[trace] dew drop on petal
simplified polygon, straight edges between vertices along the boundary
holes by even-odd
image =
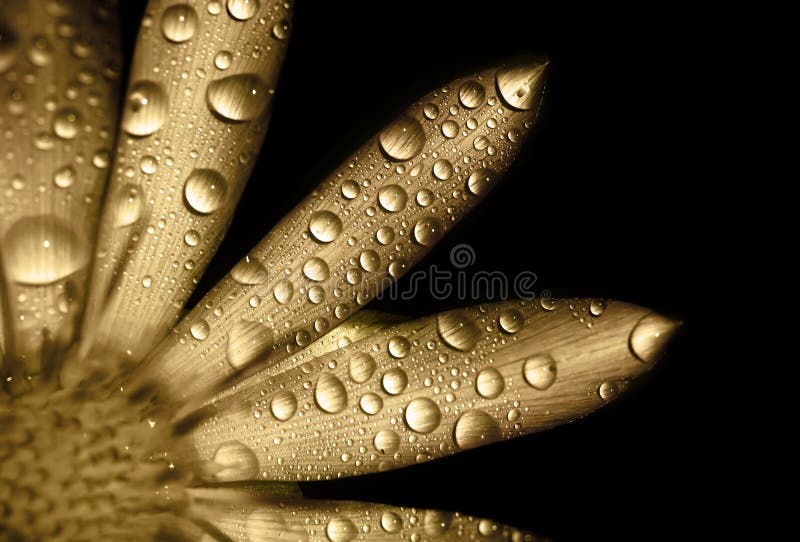
[[[404,391],[408,383],[408,377],[404,370],[399,368],[393,368],[386,371],[383,375],[381,380],[382,386],[385,392],[390,395],[398,395]]]
[[[317,382],[314,392],[314,397],[317,404],[323,411],[333,414],[340,412],[347,406],[348,397],[344,384],[335,376],[329,373],[322,373]]]
[[[234,18],[242,21],[250,19],[254,16],[260,7],[260,3],[259,0],[227,0],[227,8],[230,15]]]
[[[540,390],[546,390],[555,382],[557,375],[557,365],[554,359],[550,356],[546,354],[539,354],[529,358],[524,362],[523,369],[523,375],[527,383],[534,388]]]
[[[421,245],[428,247],[435,245],[444,235],[444,231],[442,226],[438,219],[430,217],[422,219],[414,226],[413,233],[414,240]]]
[[[208,323],[204,320],[198,320],[191,325],[190,330],[192,336],[197,340],[202,341],[208,338],[210,331],[210,327]]]
[[[436,318],[438,332],[444,343],[454,349],[466,352],[473,350],[477,344],[481,337],[481,331],[475,322],[462,310],[454,310],[438,314]]]
[[[270,410],[275,419],[282,421],[287,421],[293,417],[297,410],[298,403],[295,395],[291,391],[285,390],[281,390],[273,396],[270,405]]]
[[[165,9],[161,21],[161,28],[165,38],[172,42],[179,43],[187,41],[192,38],[197,28],[198,18],[194,8],[186,4],[176,4]]]
[[[512,334],[516,333],[522,329],[524,325],[524,318],[522,314],[515,309],[508,309],[501,311],[501,312],[498,318],[498,323],[501,330],[508,334]]]
[[[486,96],[486,92],[484,86],[475,80],[469,80],[462,84],[459,89],[458,94],[460,103],[465,107],[472,109],[479,107],[485,102]]]
[[[184,185],[184,194],[185,200],[191,209],[200,214],[209,214],[217,210],[224,203],[227,190],[227,183],[224,177],[219,173],[211,169],[195,169],[189,176]]]
[[[265,267],[256,259],[246,256],[235,265],[231,271],[231,276],[237,283],[245,285],[255,285],[262,284],[268,279],[268,273]]]
[[[481,370],[476,379],[476,390],[479,395],[485,398],[490,399],[498,397],[504,389],[505,385],[504,380],[499,371],[491,367]]]
[[[485,168],[480,168],[471,173],[467,181],[467,189],[474,195],[478,196],[486,194],[490,189],[492,185],[492,182],[496,175],[493,171]]]
[[[231,122],[241,122],[253,120],[265,111],[270,101],[270,95],[266,84],[258,76],[251,74],[238,74],[213,81],[208,86],[206,92],[206,98],[210,109],[223,120]]]
[[[392,213],[401,211],[406,208],[408,197],[407,192],[400,186],[396,184],[389,184],[380,189],[378,193],[378,201],[381,207],[386,211]]]
[[[130,135],[141,137],[148,136],[160,129],[168,115],[168,99],[162,88],[155,82],[143,80],[135,83],[131,86],[126,102],[121,124],[123,130]]]
[[[359,532],[354,523],[350,520],[346,518],[334,518],[329,521],[325,531],[328,539],[332,542],[350,542],[358,536]]]
[[[441,412],[435,402],[427,397],[413,399],[407,406],[404,413],[404,417],[406,424],[412,431],[423,434],[429,433],[436,429],[439,425],[441,420]]]
[[[425,142],[425,133],[419,122],[415,119],[405,115],[400,117],[382,131],[379,135],[379,143],[384,153],[390,158],[399,161],[406,161],[411,159],[418,155],[423,149]]]
[[[403,523],[401,518],[396,512],[386,510],[382,515],[380,521],[381,526],[384,531],[391,534],[395,534],[399,532],[402,528]]]
[[[352,381],[360,384],[365,382],[371,378],[376,368],[376,363],[373,357],[369,354],[365,352],[358,352],[351,357],[349,361],[349,376]]]
[[[303,273],[308,279],[316,282],[320,282],[328,279],[330,274],[329,266],[325,261],[317,257],[313,257],[307,260],[303,266]]]
[[[341,233],[343,229],[343,225],[341,220],[335,213],[325,210],[314,212],[309,223],[309,231],[314,239],[321,243],[329,243],[335,240]]]
[[[495,442],[500,439],[500,429],[498,424],[494,418],[486,412],[478,410],[468,410],[462,414],[456,423],[453,434],[454,441],[459,448],[467,449]]]
[[[373,443],[376,450],[383,454],[392,454],[398,451],[400,444],[400,437],[394,431],[388,430],[382,430],[377,433],[373,439]]]
[[[230,365],[236,370],[264,357],[272,348],[274,337],[272,330],[259,322],[242,319],[233,324],[229,332],[227,348],[227,358]]]
[[[391,356],[395,358],[404,358],[409,354],[411,347],[409,340],[404,337],[398,335],[390,338],[388,344],[388,351]]]
[[[230,441],[221,444],[214,454],[213,461],[215,465],[215,471],[213,475],[216,480],[226,482],[252,479],[258,473],[258,460],[255,454],[251,449],[240,442],[236,441]]]

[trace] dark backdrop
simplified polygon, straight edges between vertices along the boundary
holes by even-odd
[[[493,194],[420,265],[449,266],[449,250],[456,243],[469,243],[478,255],[473,270],[532,271],[538,275],[537,290],[547,289],[555,296],[599,296],[635,302],[689,321],[689,256],[690,172],[679,167],[685,145],[681,132],[691,131],[678,100],[685,91],[680,27],[672,25],[669,14],[647,6],[618,11],[605,7],[581,8],[572,3],[555,6],[523,0],[498,0],[474,5],[458,0],[404,2],[299,0],[297,4],[291,43],[264,148],[224,245],[199,288],[202,294],[286,212],[345,158],[412,101],[451,79],[518,54],[543,53],[552,59],[548,90],[538,126],[524,153]],[[681,534],[687,496],[698,497],[702,483],[690,421],[702,416],[687,390],[696,367],[688,348],[689,322],[666,358],[620,400],[585,419],[551,431],[391,473],[303,486],[306,495],[323,498],[344,498],[459,510],[496,519],[561,540],[670,538]],[[122,2],[126,52],[130,56],[144,1]],[[423,295],[410,302],[391,305],[391,310],[419,316],[449,307]]]

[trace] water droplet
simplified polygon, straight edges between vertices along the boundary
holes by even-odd
[[[288,20],[280,20],[273,25],[272,29],[272,33],[275,38],[279,40],[284,40],[289,37],[290,27]]]
[[[474,150],[482,151],[489,147],[490,143],[489,139],[485,136],[480,136],[476,137],[473,143]]]
[[[187,204],[195,211],[201,214],[208,214],[217,210],[224,202],[227,190],[227,183],[224,177],[219,173],[210,169],[196,169],[190,174],[185,183],[184,188],[184,196]]]
[[[186,232],[184,237],[184,241],[188,246],[192,247],[197,246],[201,239],[200,233],[195,230],[191,229]]]
[[[499,526],[491,520],[485,519],[481,519],[478,523],[478,531],[482,536],[486,537],[490,537],[497,533]]]
[[[390,395],[397,395],[403,392],[407,386],[408,382],[408,378],[404,370],[399,368],[393,368],[386,371],[383,375],[381,380],[382,386],[385,392]]]
[[[344,198],[351,200],[357,197],[360,192],[360,187],[355,181],[351,180],[347,180],[342,183],[341,187],[341,191]]]
[[[63,108],[56,113],[53,120],[53,130],[56,135],[63,139],[74,139],[77,135],[80,127],[81,117],[77,110],[69,108]]]
[[[481,332],[476,323],[462,310],[454,310],[438,314],[436,318],[437,324],[437,329],[443,342],[452,348],[466,352],[473,350],[477,344],[481,337]]]
[[[224,50],[218,52],[214,59],[214,63],[216,68],[220,70],[225,70],[229,68],[233,60],[233,56],[231,52]]]
[[[598,317],[602,315],[606,308],[606,304],[605,300],[601,299],[592,299],[590,303],[589,311],[593,316]]]
[[[436,104],[430,103],[425,105],[423,109],[423,113],[426,118],[430,120],[434,120],[438,117],[440,112],[439,108]]]
[[[328,265],[325,261],[317,257],[313,257],[307,260],[303,266],[303,274],[310,280],[317,282],[326,281],[329,277],[330,273]]]
[[[532,65],[515,66],[502,68],[497,71],[496,78],[497,87],[504,102],[512,108],[523,110],[533,109],[539,102],[544,86],[544,71],[547,64],[530,64]]]
[[[266,84],[258,76],[251,74],[238,74],[213,81],[207,87],[206,96],[209,108],[223,120],[234,122],[250,121],[263,113],[269,104],[270,96]]]
[[[479,107],[485,102],[486,94],[484,86],[475,80],[469,80],[461,85],[458,92],[459,100],[463,106],[472,109]]]
[[[397,119],[379,134],[379,142],[382,150],[388,157],[398,161],[404,161],[412,159],[422,151],[425,143],[425,133],[419,122],[415,119],[404,115]]]
[[[333,414],[340,412],[347,406],[348,399],[346,389],[342,382],[335,376],[329,373],[322,373],[317,382],[314,394],[315,400],[318,406],[324,411]]]
[[[363,270],[370,272],[376,272],[380,267],[381,262],[380,257],[376,251],[372,250],[367,250],[362,252],[359,258],[359,262]]]
[[[432,536],[439,536],[445,533],[450,527],[453,515],[449,512],[434,510],[430,510],[425,513],[423,524],[425,534]]]
[[[677,322],[655,313],[651,313],[642,318],[634,327],[629,338],[630,351],[640,360],[646,363],[655,363],[662,357],[671,338],[678,326]]]
[[[413,234],[415,242],[416,241],[421,245],[428,247],[435,245],[445,233],[438,219],[434,218],[424,218],[417,223],[414,227]]]
[[[510,334],[516,333],[522,329],[524,325],[524,318],[522,314],[515,309],[506,309],[501,312],[498,319],[498,323],[501,330]]]
[[[314,212],[309,223],[309,231],[314,239],[322,243],[329,243],[336,239],[341,234],[343,227],[342,221],[335,213],[325,210]]]
[[[331,542],[349,542],[355,539],[359,534],[358,530],[351,520],[344,518],[332,518],[326,528],[326,535]]]
[[[125,105],[125,109],[122,119],[122,128],[128,134],[141,137],[150,135],[157,131],[164,123],[168,115],[168,98],[160,86],[155,82],[143,80],[133,84]]]
[[[227,0],[227,8],[230,15],[238,20],[247,20],[253,17],[261,6],[259,0]]]
[[[55,171],[53,178],[54,185],[60,188],[69,188],[74,184],[77,176],[75,169],[71,166],[67,165]]]
[[[273,331],[259,322],[242,319],[233,324],[229,334],[227,346],[227,358],[230,365],[235,369],[239,369],[266,356],[273,344],[274,338]]]
[[[381,207],[388,212],[396,212],[401,211],[406,208],[408,197],[407,193],[403,188],[396,184],[390,184],[381,188],[378,194],[378,201]]]
[[[145,275],[142,279],[142,286],[145,288],[150,288],[153,280],[151,275]]]
[[[493,417],[484,411],[474,410],[470,410],[463,413],[456,423],[454,430],[453,437],[457,446],[463,449],[467,449],[495,442],[500,439],[500,429],[498,424]]]
[[[525,362],[523,368],[523,374],[526,381],[529,385],[539,390],[546,390],[553,384],[556,379],[557,373],[557,365],[554,359],[550,356],[546,354],[540,354],[529,358]]]
[[[476,378],[476,390],[483,398],[492,399],[498,397],[502,392],[505,386],[504,380],[499,371],[490,367],[481,371]]]
[[[495,172],[489,169],[481,168],[482,169],[475,170],[469,177],[467,181],[467,188],[472,194],[478,196],[483,195],[489,191],[492,185],[493,180],[495,177]]]
[[[451,120],[447,120],[442,124],[441,129],[442,133],[446,138],[450,139],[455,138],[458,134],[459,130],[459,126],[455,121]]]
[[[164,35],[167,40],[177,43],[184,42],[192,38],[197,28],[198,17],[194,9],[190,6],[186,4],[176,4],[165,9],[161,21],[161,28]]]
[[[618,388],[614,382],[606,381],[599,386],[598,393],[601,398],[606,401],[610,400],[616,397],[618,393]]]
[[[287,526],[284,519],[281,515],[265,510],[261,509],[254,512],[247,517],[245,525],[246,535],[245,542],[308,542],[309,537],[307,532],[302,526]],[[209,540],[201,539],[201,542],[213,542],[209,536]]]
[[[85,242],[68,222],[52,215],[37,215],[20,218],[6,230],[2,243],[5,269],[9,279],[21,284],[42,285],[53,283],[77,272],[85,267],[89,260],[89,250]]]
[[[0,73],[3,73],[9,69],[15,62],[19,47],[19,43],[16,35],[9,29],[3,25],[4,26],[0,26]]]
[[[142,157],[139,164],[142,172],[148,175],[152,175],[157,171],[158,167],[158,161],[155,157],[148,155]]]
[[[385,226],[378,229],[376,233],[376,239],[380,244],[385,246],[390,244],[394,241],[395,237],[395,233],[393,229],[389,226]]]
[[[423,207],[426,207],[432,204],[435,198],[433,192],[427,189],[421,189],[416,196],[416,200],[419,205]]]
[[[315,285],[308,288],[308,300],[314,304],[318,304],[325,300],[325,290],[321,286]],[[304,346],[303,344],[299,346]]]
[[[395,358],[403,358],[409,354],[411,346],[409,340],[401,336],[394,336],[389,339],[388,346],[388,353]]]
[[[550,311],[555,310],[558,306],[558,302],[556,299],[548,297],[540,297],[540,305],[544,311]]]
[[[369,354],[365,352],[358,352],[351,357],[349,363],[349,375],[352,380],[357,383],[363,383],[371,378],[376,368],[376,363],[373,357]]]
[[[362,396],[359,402],[360,407],[365,414],[374,415],[380,412],[383,406],[383,401],[380,396],[374,393],[367,393]]]
[[[382,514],[380,522],[382,529],[388,533],[394,534],[399,532],[402,528],[403,523],[401,517],[396,513],[392,511],[387,511]]]
[[[231,271],[231,277],[240,284],[247,285],[255,285],[262,284],[268,279],[268,273],[265,267],[258,261],[248,256],[246,256],[234,266]]]
[[[49,40],[44,36],[38,35],[40,36],[34,36],[31,41],[31,46],[28,50],[28,58],[32,64],[38,67],[43,67],[48,65],[52,62],[53,56],[53,47]]]
[[[445,159],[440,159],[435,162],[433,166],[433,174],[437,179],[442,180],[447,180],[452,176],[454,171],[451,162]]]
[[[418,433],[426,434],[431,432],[439,426],[441,419],[441,413],[438,407],[434,401],[428,398],[415,398],[406,407],[404,415],[407,426],[412,430]]]
[[[274,286],[273,294],[275,298],[280,304],[284,304],[291,300],[293,293],[294,289],[293,285],[290,281],[286,280],[282,280]]]
[[[255,453],[249,448],[240,442],[236,441],[231,441],[221,444],[214,454],[213,459],[215,466],[213,476],[216,480],[226,482],[252,479],[257,475],[259,463]]]
[[[190,330],[192,336],[197,340],[202,341],[208,338],[210,331],[210,327],[208,323],[204,320],[199,320],[191,325]]]
[[[287,421],[293,417],[297,410],[297,405],[298,407],[296,396],[291,391],[285,390],[281,390],[273,396],[270,405],[270,409],[273,416],[280,421]]]
[[[400,443],[400,437],[394,431],[388,430],[382,430],[377,433],[373,440],[373,444],[378,451],[383,454],[393,454],[398,451]]]

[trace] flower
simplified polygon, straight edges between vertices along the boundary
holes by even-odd
[[[3,392],[0,396],[0,533],[9,540],[217,540],[326,539],[332,542],[397,537],[415,540],[491,537],[531,538],[514,529],[463,515],[377,505],[302,500],[293,482],[334,478],[401,467],[544,429],[579,417],[606,403],[658,359],[675,323],[634,305],[604,300],[521,300],[464,308],[410,321],[359,310],[382,289],[408,271],[486,194],[517,155],[535,120],[544,88],[546,62],[513,63],[470,74],[426,95],[370,140],[289,214],[183,319],[180,313],[197,279],[221,241],[266,130],[272,98],[291,27],[288,3],[250,0],[186,4],[153,0],[144,17],[118,127],[115,108],[121,61],[113,39],[114,6],[38,0],[10,12],[0,34],[4,142],[0,244]]]

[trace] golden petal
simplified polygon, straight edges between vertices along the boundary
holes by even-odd
[[[423,97],[356,152],[277,225],[247,256],[270,271],[269,279],[259,284],[243,283],[232,273],[220,282],[175,329],[173,335],[164,341],[140,374],[160,381],[165,398],[184,398],[211,389],[241,372],[252,372],[254,368],[241,368],[226,358],[224,346],[236,321],[244,318],[271,326],[275,335],[271,354],[260,359],[272,364],[300,350],[360,309],[379,292],[392,284],[429,251],[432,246],[484,197],[490,188],[514,160],[536,117],[537,106],[520,111],[504,107],[495,89],[497,67],[455,81]],[[470,93],[471,108],[462,107],[457,89],[467,82],[484,89],[486,100],[479,104]],[[477,181],[471,180],[475,172],[483,172]],[[199,326],[208,333],[192,333]],[[543,86],[543,77],[536,79]]]
[[[201,461],[211,461],[224,441],[236,440],[239,447],[253,449],[254,469],[263,479],[293,481],[330,479],[402,467],[549,428],[580,418],[616,398],[632,379],[651,368],[653,361],[664,349],[677,323],[640,307],[621,302],[580,299],[514,301],[462,309],[395,325],[319,358],[291,357],[239,382],[234,393],[213,403],[215,413],[194,430],[194,448]],[[452,333],[453,320],[469,332]]]

